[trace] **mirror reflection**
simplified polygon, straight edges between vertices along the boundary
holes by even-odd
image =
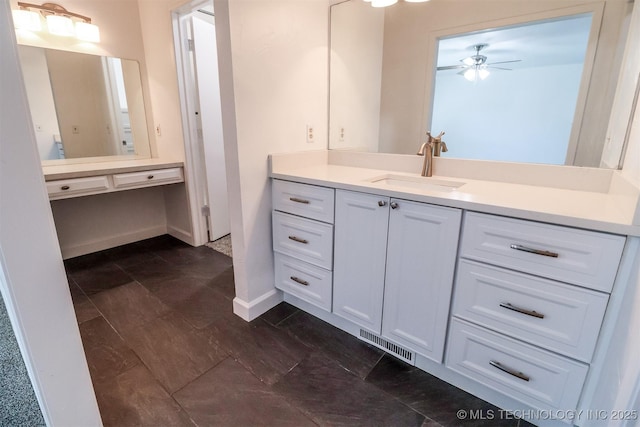
[[[442,155],[448,157],[599,167],[601,163],[609,118],[617,81],[632,3],[616,1],[500,0],[414,3],[400,2],[388,8],[374,8],[360,0],[351,0],[331,7],[330,114],[329,148],[405,154],[415,154],[427,131],[446,132],[443,138],[450,150]]]
[[[139,67],[137,61],[20,45],[19,50],[21,64],[41,160],[76,159],[109,156],[150,157],[149,141]]]

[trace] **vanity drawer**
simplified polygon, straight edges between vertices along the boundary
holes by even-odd
[[[461,260],[458,266],[453,307],[453,315],[505,334],[586,362],[590,361],[594,350],[608,301],[608,294],[594,291],[541,278],[481,264],[466,260]]]
[[[273,222],[273,249],[275,251],[329,270],[332,270],[333,246],[333,226],[328,224],[291,215],[279,212],[273,212],[272,220]]]
[[[273,202],[273,209],[278,211],[285,212],[329,223],[334,223],[334,189],[279,180],[273,180],[273,187],[272,192]]]
[[[92,194],[109,191],[109,181],[107,176],[95,176],[93,177],[68,179],[66,180],[59,180],[46,182],[47,192],[51,199],[55,199],[64,198],[68,196],[76,196],[84,194]]]
[[[570,410],[575,409],[588,371],[588,365],[545,351],[533,346],[508,338],[458,319],[452,318],[446,363],[447,367],[467,377],[478,381],[486,386],[511,397],[534,408]]]
[[[465,215],[460,255],[467,258],[513,269],[606,292],[611,292],[626,237],[596,232],[471,212]]]
[[[165,169],[161,169],[144,171],[118,174],[113,175],[114,188],[139,187],[150,186],[170,183],[171,182],[181,182],[184,180],[183,175],[182,168],[169,168]]]
[[[275,287],[327,311],[331,312],[332,292],[332,272],[296,259],[277,253],[275,255]]]

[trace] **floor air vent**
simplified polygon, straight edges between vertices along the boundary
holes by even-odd
[[[368,342],[381,349],[393,354],[399,358],[413,365],[414,363],[414,353],[390,342],[385,339],[378,336],[368,331],[361,329],[360,332],[360,338]]]

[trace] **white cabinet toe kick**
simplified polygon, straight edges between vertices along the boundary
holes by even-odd
[[[285,293],[285,300],[389,353],[539,426],[583,425],[574,417],[536,417],[536,413],[577,413],[590,372],[599,363],[594,356],[602,338],[601,330],[625,245],[625,236],[476,212],[388,196],[273,179],[273,247],[275,254],[276,287]]]

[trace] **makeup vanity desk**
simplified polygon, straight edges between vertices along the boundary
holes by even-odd
[[[183,161],[168,161],[157,159],[128,160],[88,163],[51,165],[42,166],[47,189],[50,200],[56,200],[141,188],[184,182]]]
[[[185,204],[186,194],[182,161],[152,158],[99,161],[88,163],[73,163],[73,159],[63,164],[43,165],[44,178],[62,253],[64,259],[70,258],[115,247],[168,233],[187,242],[190,234],[189,211]]]

